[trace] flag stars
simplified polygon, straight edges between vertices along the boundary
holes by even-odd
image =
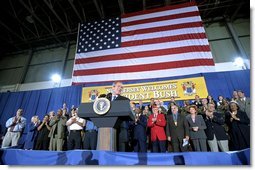
[[[87,23],[82,23],[80,26],[79,37],[79,41],[77,44],[77,51],[78,53],[94,51],[95,52],[98,50],[102,50],[121,47],[120,46],[121,40],[120,36],[121,28],[115,25],[120,25],[120,18],[112,18],[110,19],[106,19],[98,21]]]

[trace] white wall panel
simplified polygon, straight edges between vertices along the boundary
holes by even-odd
[[[34,82],[45,81],[49,81],[51,77],[52,74],[56,73],[60,74],[61,72],[61,62],[57,62],[48,64],[41,65],[29,66],[27,74],[25,79],[25,83]]]
[[[6,85],[10,85],[19,83],[23,70],[23,68],[14,68],[16,69],[0,70],[0,86]]]
[[[26,61],[28,57],[28,53],[24,53],[24,54],[15,55],[4,57],[0,57],[0,69],[10,68],[17,67],[22,67],[24,66]]]
[[[51,62],[60,61],[64,58],[66,53],[66,49],[62,48],[54,48],[52,49],[42,50],[35,52],[34,52],[30,65],[45,63]]]
[[[72,78],[73,67],[74,61],[75,60],[69,60],[66,62],[66,66],[63,77],[64,79],[68,78]]]
[[[240,19],[238,20],[237,20],[233,22],[233,26],[238,36],[245,36],[250,35],[250,20],[246,19]]]
[[[237,51],[234,45],[232,40],[231,39],[227,39],[227,40],[214,41],[210,42],[210,45],[214,59],[215,63],[217,63],[233,61],[238,55]]]
[[[207,37],[209,41],[212,40],[219,39],[230,38],[230,35],[225,25],[225,23],[212,23],[214,24],[210,24],[210,25],[205,27],[205,32],[206,30]]]

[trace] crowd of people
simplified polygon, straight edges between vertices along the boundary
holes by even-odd
[[[90,149],[95,150],[97,143],[97,127],[91,122],[79,117],[78,114],[78,108],[73,107],[69,114],[65,102],[62,108],[57,110],[57,114],[53,111],[52,111],[45,115],[42,121],[40,121],[38,116],[36,115],[32,117],[27,129],[26,137],[23,148],[27,150],[44,150],[57,151],[79,149]],[[3,139],[2,144],[2,148],[13,147],[17,146],[20,138],[23,133],[26,126],[26,118],[22,117],[23,111],[22,109],[18,109],[16,115],[7,120],[6,125],[7,131]]]
[[[250,99],[244,95],[243,91],[239,90],[233,92],[232,99],[227,99],[220,95],[217,102],[210,96],[201,100],[197,94],[193,100],[185,100],[181,106],[172,96],[167,107],[163,102],[152,97],[149,104],[141,102],[137,103],[130,101],[131,107],[135,114],[135,119],[132,121],[123,121],[117,130],[118,134],[117,151],[132,152],[165,152],[210,151],[214,152],[246,149],[250,147]],[[90,150],[96,150],[97,142],[98,129],[93,122],[79,117],[78,108],[73,107],[69,110],[64,102],[62,109],[58,109],[56,113],[53,111],[45,115],[42,121],[36,115],[31,118],[31,122],[26,129],[27,133],[25,142],[23,148],[29,150],[45,150],[56,151],[80,149]],[[23,115],[23,109],[18,109],[16,115],[8,119],[6,123],[7,131],[2,142],[2,148],[6,148],[12,146],[17,146],[20,138],[23,133],[26,126],[26,119]],[[113,94],[102,96],[107,98],[111,101],[116,99],[123,100],[129,100],[120,95],[122,88],[122,82],[116,82],[113,86]]]
[[[167,152],[202,151],[209,151],[216,152],[221,151],[225,152],[228,151],[245,149],[250,147],[250,98],[246,97],[242,90],[233,91],[233,97],[230,99],[219,96],[217,102],[210,95],[206,98],[201,99],[197,94],[194,99],[190,101],[188,100],[184,101],[182,106],[178,104],[174,97],[171,97],[168,107],[162,101],[152,98],[149,105],[144,105],[141,100],[137,105],[133,101],[131,105],[137,116],[138,117],[133,125],[136,128],[130,127],[130,134],[137,134],[136,126],[143,126],[143,133],[147,133],[143,137],[140,142],[134,142],[134,149],[142,141],[146,141],[147,150],[145,152],[149,150],[152,152]],[[147,118],[147,126],[145,126],[143,115]],[[137,151],[144,152],[143,146]],[[143,119],[143,123],[138,122]]]

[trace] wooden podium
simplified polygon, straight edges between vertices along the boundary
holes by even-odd
[[[106,114],[102,115],[97,114],[93,109],[93,103],[81,103],[80,107],[79,108],[79,114],[78,112],[79,117],[92,121],[99,129],[98,134],[97,146],[97,150],[101,150],[116,151],[116,130],[119,126],[122,121],[125,120],[132,120],[136,119],[130,107],[130,103],[129,100],[115,100],[117,101],[113,101],[112,100],[110,109]]]

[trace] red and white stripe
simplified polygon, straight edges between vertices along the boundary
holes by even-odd
[[[208,72],[214,71],[214,61],[210,50],[209,43],[204,30],[197,6],[193,3],[186,3],[181,5],[169,6],[162,8],[133,13],[124,15],[121,20],[122,26],[121,48],[110,49],[98,51],[76,54],[72,81],[73,84],[92,83],[96,83],[120,80],[124,81],[168,77],[192,74]]]

